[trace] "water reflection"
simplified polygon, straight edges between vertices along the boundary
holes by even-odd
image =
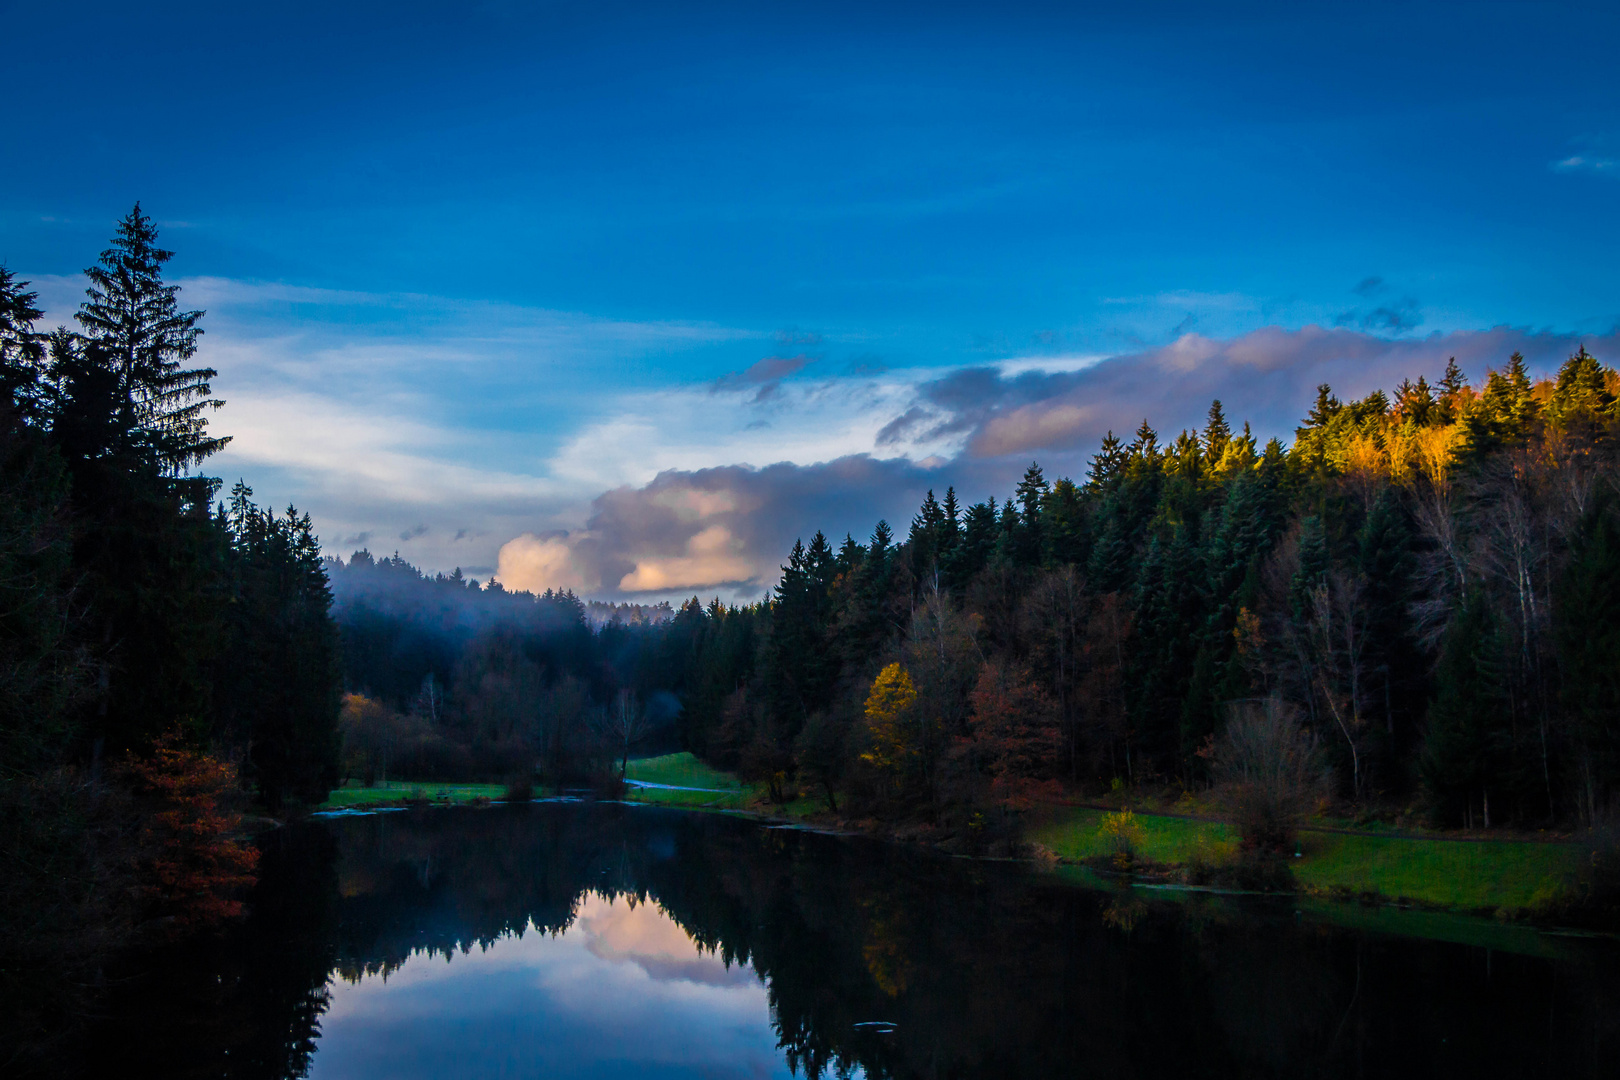
[[[1012,866],[950,860],[871,842],[773,830],[726,817],[607,805],[541,805],[483,810],[426,810],[310,825],[268,837],[252,917],[235,935],[119,973],[97,1067],[120,1076],[130,1060],[162,1062],[172,1077],[660,1075],[1075,1076],[1608,1076],[1620,1044],[1620,968],[1610,942],[1574,942],[1477,923],[1436,924],[1453,942],[1393,936],[1402,916],[1369,910],[1364,928],[1335,925],[1303,906],[1072,887]]]
[[[643,1076],[767,1077],[791,1075],[776,1045],[765,987],[746,964],[727,964],[715,951],[701,949],[657,903],[587,895],[564,933],[549,934],[531,926],[486,945],[438,958],[420,952],[389,972],[334,980],[311,1075],[319,1080],[354,1077]]]

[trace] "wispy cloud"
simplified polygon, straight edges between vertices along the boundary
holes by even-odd
[[[742,371],[729,373],[716,380],[711,386],[711,393],[740,390],[752,390],[752,402],[760,403],[775,395],[783,380],[797,374],[817,358],[801,353],[793,357],[770,356],[757,361]]]
[[[1553,171],[1566,173],[1577,172],[1589,172],[1614,176],[1620,176],[1620,160],[1611,158],[1586,155],[1574,155],[1552,163]]]

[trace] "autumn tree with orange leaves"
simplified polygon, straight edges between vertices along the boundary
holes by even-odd
[[[1059,783],[1050,776],[1055,762],[1059,760],[1064,740],[1052,698],[1035,682],[1027,670],[997,661],[985,663],[970,697],[972,712],[969,724],[977,760],[990,779],[992,799],[1006,809],[1019,809],[1042,795],[1056,795]]]
[[[178,734],[160,737],[147,755],[130,757],[124,766],[133,788],[148,808],[141,831],[142,893],[155,916],[171,917],[184,926],[205,926],[238,916],[244,907],[236,895],[254,883],[258,852],[239,838],[242,817],[229,807],[237,787],[234,767],[208,754],[187,748]]]

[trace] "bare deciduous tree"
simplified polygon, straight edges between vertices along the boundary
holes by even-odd
[[[1233,703],[1226,728],[1215,749],[1214,770],[1219,792],[1241,834],[1245,848],[1279,851],[1291,843],[1299,824],[1326,792],[1329,778],[1315,737],[1306,730],[1298,708],[1276,697]]]

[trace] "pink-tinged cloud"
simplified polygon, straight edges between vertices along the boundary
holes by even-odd
[[[911,511],[936,478],[924,467],[909,462],[856,455],[810,465],[780,463],[762,468],[740,465],[690,471],[666,471],[644,486],[615,488],[595,498],[585,529],[566,536],[520,536],[502,547],[498,577],[509,588],[536,590],[567,587],[593,595],[655,596],[709,590],[752,599],[774,583],[793,541],[823,529],[836,543],[847,531],[864,538],[880,518],[908,515],[893,526],[903,533]]]
[[[1611,362],[1620,361],[1620,335],[1569,335],[1502,327],[1393,341],[1353,330],[1309,326],[1296,330],[1265,328],[1225,342],[1190,333],[1159,349],[1112,358],[1079,372],[999,377],[983,369],[957,372],[921,389],[920,396],[936,417],[936,430],[964,432],[967,458],[979,459],[1055,452],[1060,455],[1093,447],[1107,431],[1130,432],[1145,418],[1163,434],[1200,424],[1211,400],[1219,397],[1233,421],[1251,420],[1259,432],[1287,437],[1314,399],[1316,385],[1328,382],[1340,397],[1348,400],[1423,374],[1433,383],[1453,355],[1472,380],[1482,380],[1487,368],[1500,368],[1515,351],[1524,354],[1533,371],[1550,373],[1581,345]]]

